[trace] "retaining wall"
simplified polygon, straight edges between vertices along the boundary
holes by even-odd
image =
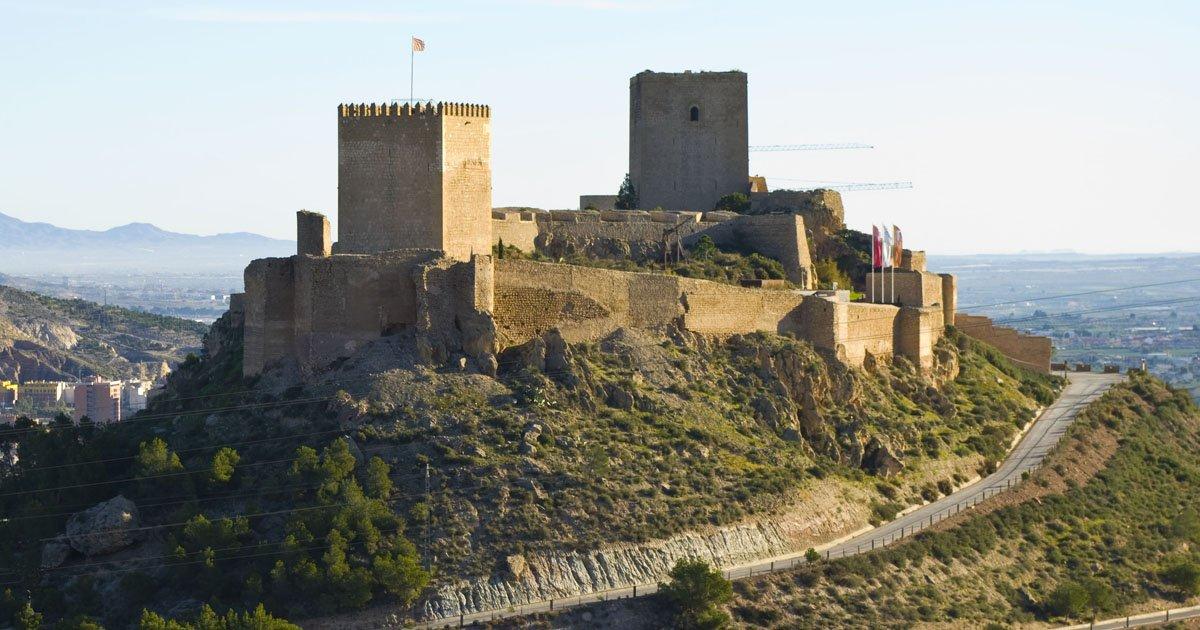
[[[957,329],[970,336],[995,347],[1008,358],[1026,367],[1045,373],[1050,373],[1050,361],[1053,351],[1052,340],[1047,337],[1027,335],[1010,328],[996,325],[989,317],[958,313],[955,318],[955,325]]]

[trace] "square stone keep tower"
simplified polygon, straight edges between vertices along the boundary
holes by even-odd
[[[339,226],[335,253],[369,254],[402,249],[431,249],[444,251],[448,257],[466,261],[473,254],[488,255],[491,251],[490,109],[483,105],[441,103],[428,105],[366,104],[339,105],[338,128]]]
[[[629,173],[639,197],[639,206],[647,210],[659,206],[668,210],[711,210],[722,195],[738,192],[749,193],[748,159],[747,74],[739,71],[716,72],[658,73],[646,70],[632,77],[630,83],[630,141]]]

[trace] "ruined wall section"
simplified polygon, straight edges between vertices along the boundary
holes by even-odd
[[[267,364],[290,355],[294,344],[294,308],[295,300],[294,265],[296,257],[258,259],[251,262],[244,271],[244,296],[242,300],[244,312],[244,345],[243,370],[246,375],[258,374]]]
[[[330,223],[326,216],[320,213],[300,209],[297,213],[297,254],[301,255],[322,256],[330,256],[332,245]]]
[[[646,208],[662,207],[668,210],[710,210],[723,195],[736,192],[749,193],[747,75],[740,71],[664,73],[643,71],[630,79],[630,143],[629,174],[638,194],[640,206]]]
[[[1050,362],[1053,351],[1052,340],[1047,337],[1028,335],[1007,327],[997,326],[989,317],[957,313],[955,320],[956,328],[967,335],[993,346],[1011,360],[1023,366],[1044,373],[1050,373]]]
[[[829,235],[845,228],[845,212],[840,192],[826,189],[812,190],[791,190],[781,189],[763,193],[756,193],[751,196],[750,214],[798,214],[804,217],[806,225],[817,235]]]
[[[783,266],[788,280],[803,289],[814,289],[816,284],[816,276],[810,252],[805,221],[802,216],[791,214],[770,215],[743,215],[696,232],[684,239],[684,243],[690,247],[706,234],[722,249],[746,252],[755,252],[779,261]]]

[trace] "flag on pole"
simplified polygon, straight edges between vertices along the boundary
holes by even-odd
[[[872,267],[875,268],[882,269],[883,265],[883,250],[880,229],[876,226],[872,224]]]
[[[893,256],[893,245],[892,234],[885,223],[882,227],[882,259],[881,268],[894,265]]]
[[[423,51],[425,50],[425,41],[414,36],[410,39],[412,39],[412,50],[416,52]]]
[[[902,264],[903,250],[903,239],[901,229],[897,226],[893,225],[892,227],[894,232],[893,241],[893,259],[897,265]]]

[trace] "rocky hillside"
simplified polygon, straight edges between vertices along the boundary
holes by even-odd
[[[168,367],[182,362],[188,353],[198,351],[206,326],[191,321],[147,314],[115,307],[108,307],[80,300],[61,300],[0,285],[0,380],[72,380],[81,375],[95,374],[115,378],[158,378]]]
[[[1129,383],[1117,387],[1083,412],[1042,467],[1014,492],[1002,494],[899,545],[862,556],[814,563],[795,570],[734,583],[734,599],[726,608],[736,627],[784,628],[974,627],[1052,627],[1088,621],[1094,612],[1101,619],[1193,605],[1200,601],[1200,512],[1200,469],[1193,455],[1200,446],[1200,411],[1187,394],[1146,375],[1135,375]],[[553,619],[518,620],[505,627],[662,628],[673,622],[660,601],[650,598],[635,602],[593,607]]]
[[[96,438],[68,426],[43,438],[22,437],[20,462],[0,485],[0,510],[43,517],[0,525],[0,562],[22,568],[23,579],[61,594],[54,608],[120,621],[144,604],[171,615],[186,614],[201,601],[241,609],[265,602],[269,611],[308,620],[305,627],[343,627],[355,621],[439,617],[641,581],[689,554],[724,562],[810,546],[888,517],[906,506],[946,493],[995,465],[1016,433],[1055,392],[1057,381],[1016,369],[991,349],[953,333],[939,344],[935,372],[923,376],[904,360],[879,360],[854,370],[794,339],[766,334],[711,340],[673,330],[621,330],[597,344],[567,344],[554,332],[502,354],[498,377],[425,368],[405,334],[388,337],[301,385],[283,368],[243,381],[239,328],[227,318],[218,322],[205,340],[203,356],[178,368],[146,420],[123,423]],[[63,503],[107,511],[118,494],[131,502],[138,534],[113,540],[101,550],[75,536]],[[55,460],[96,463],[36,470],[52,453]],[[111,560],[125,572],[107,577],[90,568]],[[78,598],[65,586],[87,577],[87,586]],[[78,475],[112,482],[77,485]],[[55,547],[35,542],[59,537]]]

